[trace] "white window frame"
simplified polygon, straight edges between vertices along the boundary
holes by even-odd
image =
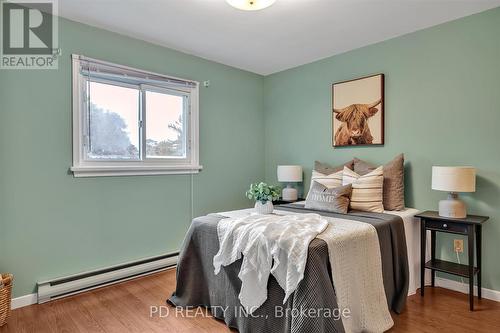
[[[72,59],[72,78],[73,100],[72,110],[73,118],[73,164],[70,169],[76,177],[119,176],[150,175],[181,174],[194,174],[203,169],[199,162],[199,82],[172,77],[128,67],[73,54]],[[84,86],[87,80],[81,73],[81,61],[89,61],[127,70],[131,70],[146,75],[152,75],[165,78],[165,84],[161,86],[153,85],[146,83],[139,85],[139,92],[141,96],[141,103],[145,104],[145,90],[149,91],[166,92],[188,97],[189,102],[185,111],[188,122],[183,124],[187,128],[186,158],[146,158],[145,143],[145,133],[144,129],[146,122],[144,110],[141,121],[140,134],[143,147],[139,149],[141,153],[140,160],[105,160],[87,159],[87,123],[85,119],[87,112],[86,90]],[[192,84],[184,86],[176,85],[169,86],[168,80],[183,81]],[[131,86],[126,84],[110,80],[111,84],[119,86]]]

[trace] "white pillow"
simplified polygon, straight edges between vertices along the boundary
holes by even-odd
[[[383,166],[381,166],[367,174],[362,176],[344,166],[342,181],[342,185],[352,184],[352,191],[350,205],[350,209],[364,211],[381,213],[384,211],[383,202]]]

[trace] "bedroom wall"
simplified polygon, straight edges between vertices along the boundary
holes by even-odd
[[[406,157],[406,201],[408,206],[424,210],[437,208],[437,203],[446,193],[431,190],[431,165],[471,165],[477,168],[477,192],[464,197],[472,214],[488,215],[492,218],[483,228],[483,287],[500,290],[500,266],[498,262],[500,231],[500,156],[498,127],[500,123],[500,24],[500,8],[492,10],[335,56],[266,77],[264,83],[264,98],[266,133],[266,180],[276,183],[276,164],[301,164],[305,169],[305,188],[308,188],[311,169],[314,159],[339,165],[355,156],[381,165],[402,151]],[[381,147],[367,147],[332,149],[331,144],[331,83],[364,76],[374,73],[385,73],[386,82],[385,145]],[[439,243],[443,257],[456,261],[451,237],[440,239]],[[467,259],[461,255],[462,263]]]
[[[37,281],[66,275],[178,250],[190,222],[191,183],[188,175],[83,178],[75,179],[68,171],[72,161],[71,96],[71,69],[70,54],[75,53],[152,71],[200,81],[211,80],[210,88],[200,87],[200,160],[205,170],[193,177],[194,215],[249,206],[250,202],[243,195],[250,182],[264,178],[263,81],[261,76],[99,29],[62,19],[59,26],[60,44],[63,53],[57,70],[0,70],[0,271],[15,273],[14,297],[32,293]]]

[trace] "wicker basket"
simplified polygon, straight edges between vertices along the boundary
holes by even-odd
[[[12,274],[1,274],[3,286],[0,286],[0,327],[4,325],[7,321],[10,316],[11,310],[11,298],[12,284],[13,278]]]

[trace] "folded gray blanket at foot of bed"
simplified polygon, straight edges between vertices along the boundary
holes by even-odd
[[[268,284],[268,297],[265,303],[249,316],[245,314],[238,299],[241,283],[238,277],[242,260],[223,268],[218,275],[214,275],[213,258],[218,250],[217,223],[223,216],[213,214],[194,219],[187,234],[179,256],[176,292],[167,300],[170,304],[184,308],[200,306],[208,307],[215,318],[222,320],[229,326],[235,328],[240,332],[290,332],[294,333],[305,332],[344,332],[341,317],[342,309],[338,309],[330,268],[327,245],[323,240],[315,239],[310,243],[304,277],[291,297],[283,304],[284,292],[271,275]],[[302,213],[312,212],[327,216],[354,220],[372,224],[376,228],[381,250],[384,285],[389,306],[394,312],[400,313],[405,305],[408,289],[408,261],[403,221],[400,217],[386,214],[359,212],[345,214],[328,213],[304,209],[292,205],[276,206],[276,209]]]

